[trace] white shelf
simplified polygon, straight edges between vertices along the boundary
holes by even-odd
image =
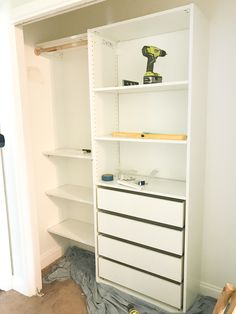
[[[112,24],[107,25],[90,30],[88,31],[97,33],[104,38],[119,42],[120,41],[125,41],[152,36],[165,33],[175,32],[189,28],[190,21],[189,16],[189,12],[191,8],[191,5],[186,5],[186,6],[177,8],[155,13],[145,16]]]
[[[47,196],[51,196],[79,202],[92,205],[93,203],[93,196],[92,189],[90,188],[80,186],[72,185],[63,185],[51,190],[46,191]]]
[[[179,81],[175,82],[169,82],[153,84],[144,84],[138,85],[124,86],[112,87],[98,88],[94,88],[93,91],[99,93],[116,93],[120,94],[137,93],[145,93],[156,92],[173,90],[187,90],[188,86],[188,81]]]
[[[187,144],[187,140],[166,140],[154,139],[140,138],[136,138],[114,137],[111,135],[106,135],[108,136],[103,136],[95,137],[95,140],[100,141],[123,142],[128,142],[147,143],[151,143],[174,144]]]
[[[68,149],[65,148],[61,149],[57,149],[49,151],[47,151],[43,152],[44,155],[49,156],[63,157],[72,158],[83,159],[87,159],[92,160],[92,156],[91,153],[86,153],[81,150],[77,149]]]
[[[49,228],[48,227],[48,232],[76,241],[90,246],[94,246],[94,229],[92,224],[87,223],[79,221],[73,219],[70,219],[63,221],[60,223]]]
[[[152,179],[151,181],[140,190],[138,190],[134,188],[127,187],[123,185],[117,183],[115,180],[111,182],[100,181],[96,184],[99,186],[109,187],[112,188],[124,190],[137,192],[138,193],[143,193],[160,196],[167,197],[184,200],[186,199],[186,183],[187,182],[178,180],[160,179]]]

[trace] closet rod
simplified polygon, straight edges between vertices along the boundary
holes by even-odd
[[[76,47],[85,46],[87,45],[88,41],[84,39],[74,42],[70,43],[67,43],[50,47],[43,48],[41,47],[36,47],[34,51],[37,56],[38,56],[42,53],[49,52],[53,52],[65,49],[72,48]]]

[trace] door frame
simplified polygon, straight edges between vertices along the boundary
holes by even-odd
[[[11,289],[12,285],[12,271],[11,250],[9,228],[8,211],[6,193],[5,182],[5,178],[2,147],[0,150],[0,219],[1,223],[0,234],[0,245],[2,254],[0,260],[0,290],[7,290]]]
[[[31,195],[32,186],[27,171],[29,161],[27,154],[27,144],[24,133],[24,124],[23,103],[27,102],[27,81],[24,54],[24,47],[23,30],[22,25],[29,23],[71,10],[94,4],[106,0],[49,0],[45,2],[35,0],[30,3],[18,7],[11,11],[9,8],[5,11],[7,17],[5,25],[7,39],[4,48],[5,53],[9,54],[11,61],[9,67],[0,74],[2,82],[6,73],[10,69],[10,73],[8,81],[11,91],[11,95],[5,104],[10,111],[4,116],[2,108],[0,106],[0,116],[5,117],[5,133],[9,140],[9,152],[5,162],[7,200],[9,204],[9,223],[11,238],[11,243],[13,271],[11,288],[25,295],[30,296],[35,295],[42,287],[39,241],[38,233],[37,214]]]

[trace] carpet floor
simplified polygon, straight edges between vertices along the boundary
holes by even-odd
[[[35,296],[31,297],[27,297],[17,292],[12,290],[7,292],[3,291],[0,292],[0,313],[3,314],[87,314],[86,303],[86,298],[83,293],[79,285],[77,285],[73,280],[69,279],[62,282],[56,281],[52,283],[48,284],[44,284],[43,288],[44,296],[42,297]]]

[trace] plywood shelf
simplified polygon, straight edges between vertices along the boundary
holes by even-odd
[[[87,159],[92,160],[92,156],[91,153],[88,153],[84,152],[80,149],[71,149],[64,148],[60,149],[57,149],[43,152],[43,154],[47,156],[64,157],[70,158],[83,159]]]
[[[92,224],[87,223],[80,221],[79,221],[72,219],[67,219],[69,220],[65,220],[60,223],[49,228],[48,227],[48,232],[55,234],[59,236],[85,244],[90,246],[94,246],[94,229]]]
[[[87,187],[72,185],[64,185],[57,187],[57,188],[46,191],[47,196],[51,196],[79,202],[92,205],[93,203],[93,196],[92,189]]]
[[[117,183],[117,181],[115,180],[111,182],[100,181],[96,184],[99,186],[107,187],[124,190],[137,192],[166,197],[184,200],[186,199],[186,183],[187,182],[179,180],[159,179],[154,178],[156,179],[151,179],[151,181],[145,186],[140,190],[133,188],[128,187]]]
[[[154,84],[145,84],[126,86],[111,87],[99,88],[94,88],[93,91],[97,93],[115,93],[119,94],[140,93],[144,93],[157,92],[175,90],[186,90],[188,87],[188,81],[178,81],[176,82],[169,82]]]

